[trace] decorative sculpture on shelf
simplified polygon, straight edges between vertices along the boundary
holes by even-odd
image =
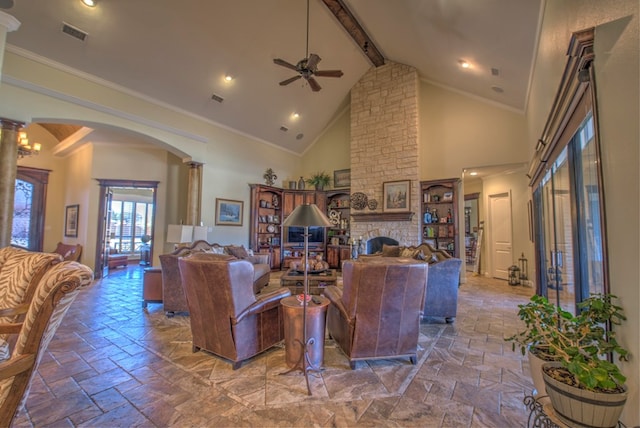
[[[265,178],[266,185],[271,186],[273,186],[277,177],[277,176],[272,169],[273,168],[268,168],[265,172],[263,176],[264,180]]]

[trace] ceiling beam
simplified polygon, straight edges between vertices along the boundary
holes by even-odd
[[[378,67],[384,65],[385,59],[373,42],[347,7],[343,0],[322,0],[326,6],[337,19],[352,38],[368,58],[374,66]]]

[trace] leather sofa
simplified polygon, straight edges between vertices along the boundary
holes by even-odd
[[[330,286],[325,289],[325,296],[331,301],[327,315],[327,330],[349,359],[351,368],[354,369],[357,360],[362,360],[401,357],[408,357],[414,365],[417,361],[417,350],[420,320],[427,281],[429,265],[416,260],[396,258],[379,257],[366,261],[346,261],[343,265],[343,287]]]
[[[228,245],[224,246],[215,243],[211,244],[203,240],[198,240],[189,246],[181,247],[168,254],[159,255],[162,271],[162,291],[164,310],[168,316],[172,316],[176,313],[188,313],[188,308],[180,276],[178,261],[178,257],[185,257],[198,252],[217,254],[223,259],[236,258],[243,258],[235,256],[232,252],[243,257],[242,249],[247,255],[245,259],[250,262],[253,268],[254,281],[253,279],[254,292],[257,293],[269,283],[271,267],[270,266],[269,254],[259,254],[251,255],[241,247]]]
[[[252,264],[245,260],[229,259],[225,260],[218,254],[197,253],[187,257],[181,257],[178,261],[181,278],[187,298],[193,342],[193,353],[203,349],[233,362],[233,369],[239,369],[241,362],[281,342],[284,337],[283,314],[280,299],[292,295],[287,288],[282,288],[269,293],[254,294],[254,274]]]
[[[452,323],[457,314],[458,289],[460,281],[460,273],[462,260],[453,257],[445,251],[436,249],[428,244],[424,243],[417,246],[409,246],[383,245],[380,252],[370,255],[362,255],[357,259],[364,261],[381,257],[394,257],[419,260],[429,263],[429,272],[423,310],[423,318],[444,318],[447,323]]]

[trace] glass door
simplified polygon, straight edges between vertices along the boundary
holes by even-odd
[[[569,142],[558,154],[551,166],[534,191],[534,204],[536,208],[537,219],[536,226],[538,239],[536,244],[540,269],[538,276],[541,294],[567,311],[575,313],[577,303],[588,297],[592,293],[606,292],[606,271],[602,208],[602,195],[594,134],[593,117],[589,113]]]
[[[573,228],[571,212],[571,186],[567,150],[566,146],[544,178],[541,184],[542,202],[538,209],[542,209],[541,216],[544,220],[541,224],[542,229],[541,256],[542,287],[548,298],[564,309],[573,313],[575,312],[575,280],[573,272]]]

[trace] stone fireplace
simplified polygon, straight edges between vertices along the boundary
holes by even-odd
[[[375,209],[351,210],[351,236],[355,239],[367,240],[372,237],[383,236],[395,239],[402,245],[418,244],[420,240],[419,221],[420,217],[418,115],[419,83],[417,71],[411,66],[389,62],[383,66],[369,70],[351,90],[351,193],[362,192],[370,199],[375,199],[378,203]],[[383,211],[383,182],[411,180],[410,209],[414,216],[388,216]]]

